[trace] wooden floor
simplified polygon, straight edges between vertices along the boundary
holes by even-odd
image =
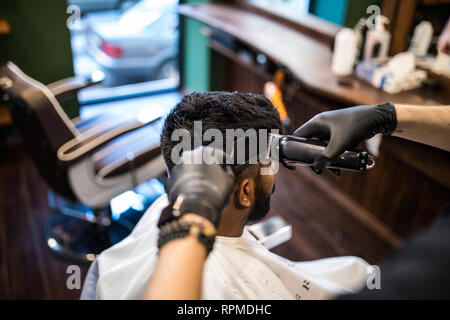
[[[48,187],[40,177],[32,162],[19,143],[7,148],[0,169],[0,299],[78,299],[81,290],[69,290],[66,285],[66,270],[71,263],[55,257],[47,248],[43,240],[42,231],[43,224],[49,213],[47,198]],[[299,170],[293,174],[282,167],[276,178],[276,191],[272,199],[272,209],[270,215],[280,214],[293,226],[293,238],[273,251],[292,260],[307,260],[347,254],[359,255],[371,262],[375,262],[389,250],[391,246],[374,239],[373,231],[362,228],[354,207],[349,206],[347,202],[334,192],[327,192],[327,185],[322,183],[309,169]],[[368,251],[354,244],[374,243]],[[351,235],[355,234],[355,228],[360,239],[351,239]],[[87,267],[82,267],[83,280],[87,271]]]
[[[44,222],[49,213],[47,198],[48,187],[40,177],[32,162],[20,145],[15,145],[6,149],[6,155],[2,155],[3,161],[0,165],[0,281],[0,299],[75,299],[79,298],[80,290],[68,290],[66,284],[67,275],[66,270],[71,263],[58,259],[47,249],[43,237],[43,228]],[[87,267],[82,267],[83,278],[87,271]]]

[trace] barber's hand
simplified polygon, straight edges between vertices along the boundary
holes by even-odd
[[[374,136],[379,133],[386,135],[390,135],[395,129],[397,125],[395,106],[389,102],[375,106],[360,106],[320,113],[314,117],[294,132],[295,136],[307,138],[317,138],[323,141],[328,141],[328,145],[316,158],[314,162],[314,170],[319,173],[338,158],[345,151],[354,149],[359,143]]]
[[[187,213],[194,213],[205,217],[217,227],[222,211],[228,203],[234,184],[234,175],[230,167],[223,167],[218,161],[214,162],[209,160],[221,159],[223,164],[224,154],[221,150],[214,149],[207,147],[200,147],[194,150],[184,152],[181,158],[181,163],[172,168],[166,188],[170,204],[182,214]],[[203,155],[207,153],[208,161],[204,161]]]

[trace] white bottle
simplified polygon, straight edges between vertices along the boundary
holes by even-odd
[[[356,61],[357,49],[357,37],[356,33],[352,30],[348,28],[343,28],[337,33],[335,40],[334,50],[332,60],[332,72],[337,76],[347,76],[352,74],[354,66]]]
[[[364,52],[364,61],[373,60],[377,60],[381,61],[386,60],[388,56],[388,52],[390,45],[391,36],[389,32],[385,28],[385,24],[389,23],[389,19],[381,15],[376,18],[376,22],[375,29],[367,32],[365,47]]]
[[[413,37],[410,44],[409,51],[413,53],[416,56],[425,56],[428,52],[429,47],[433,36],[433,29],[432,24],[428,21],[423,21],[417,25],[414,31]]]

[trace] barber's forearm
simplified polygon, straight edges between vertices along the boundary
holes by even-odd
[[[183,300],[201,299],[201,288],[203,272],[203,268],[207,254],[205,246],[200,243],[193,235],[188,237],[171,241],[162,247],[159,253],[157,265],[152,275],[143,298],[147,299],[166,300],[164,299]]]
[[[202,286],[203,270],[207,255],[207,250],[204,244],[198,240],[199,233],[207,229],[215,231],[214,225],[208,220],[203,217],[193,213],[186,213],[178,220],[181,222],[196,222],[202,225],[191,225],[189,233],[186,237],[170,241],[162,246],[159,252],[157,265],[149,281],[146,292],[143,297],[145,299],[152,299],[163,300],[167,299],[176,300],[187,300],[200,299]]]
[[[395,106],[397,118],[397,127],[393,134],[395,136],[430,145],[450,152],[450,106],[422,106],[400,105],[396,104]]]

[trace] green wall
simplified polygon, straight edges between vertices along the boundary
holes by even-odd
[[[364,17],[369,17],[369,14],[367,14],[367,8],[371,5],[378,5],[381,10],[383,0],[347,0],[347,7],[345,19],[344,24],[345,26],[353,28],[360,18]]]
[[[183,63],[184,67],[183,76],[183,87],[191,91],[198,91],[203,92],[209,90],[210,78],[209,76],[210,72],[210,52],[208,44],[208,37],[204,35],[201,31],[204,26],[202,23],[192,19],[187,18],[183,20],[184,36],[183,38],[184,42]]]
[[[366,11],[369,5],[378,5],[381,9],[382,0],[311,0],[310,5],[310,12],[315,15],[328,21],[347,27],[353,27],[358,22],[360,18],[367,15]]]
[[[334,23],[339,25],[343,25],[345,19],[345,15],[347,6],[347,0],[311,0],[310,5],[310,12],[315,15],[326,20]]]
[[[11,26],[11,34],[0,36],[0,63],[10,60],[17,64],[26,74],[45,84],[73,75],[72,55],[70,44],[70,35],[66,23],[68,16],[66,12],[67,5],[65,0],[0,0],[0,16],[6,18]],[[72,100],[64,104],[64,108],[70,117],[78,115],[78,107],[76,101]]]
[[[189,91],[197,91],[204,92],[210,90],[210,76],[211,54],[208,44],[210,39],[203,32],[205,25],[202,23],[193,19],[187,18],[182,18],[183,27],[182,44],[182,63],[183,67],[182,74],[182,82],[183,88]],[[210,0],[185,0],[180,2],[184,4],[205,3],[214,2]]]

